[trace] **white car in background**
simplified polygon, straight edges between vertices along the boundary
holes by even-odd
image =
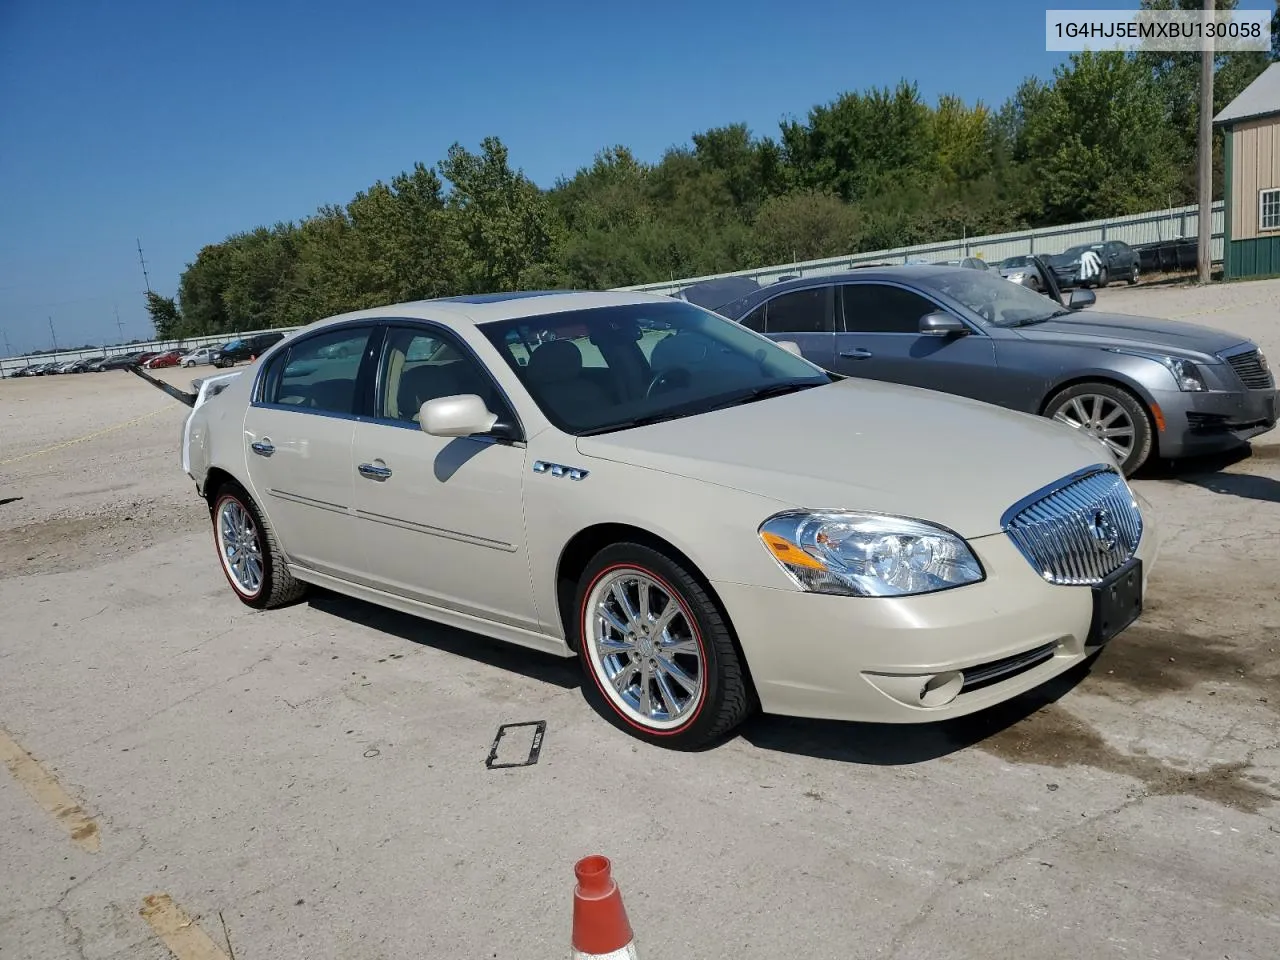
[[[212,355],[216,347],[212,346],[200,347],[184,355],[180,358],[179,362],[182,367],[192,367],[198,365],[204,365],[213,363]]]
[[[964,715],[1014,697],[1083,662],[1136,619],[1156,551],[1153,522],[1101,443],[1062,423],[932,391],[829,374],[777,343],[688,302],[644,294],[547,292],[447,298],[348,313],[305,327],[232,376],[204,382],[184,430],[183,464],[210,508],[218,560],[238,600],[260,609],[296,601],[311,584],[501,640],[580,660],[592,701],[620,727],[649,742],[691,749],[723,736],[754,712],[910,724]]]
[[[180,365],[184,367],[211,364],[213,353],[217,345],[198,347],[183,355],[180,359]]]

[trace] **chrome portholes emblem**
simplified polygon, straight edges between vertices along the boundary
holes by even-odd
[[[579,468],[538,460],[533,465],[533,472],[538,473],[543,473],[562,478],[566,477],[572,480],[581,480],[589,476],[589,471]]]
[[[1109,511],[1104,508],[1098,508],[1093,514],[1089,528],[1090,533],[1100,551],[1109,553],[1115,549],[1119,540],[1119,531]]]

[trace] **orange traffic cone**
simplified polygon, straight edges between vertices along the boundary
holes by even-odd
[[[579,860],[575,866],[576,885],[574,893],[572,943],[572,960],[638,960],[633,934],[617,884],[611,877],[611,862],[602,855],[592,855]]]

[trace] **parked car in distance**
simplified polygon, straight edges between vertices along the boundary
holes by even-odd
[[[1136,249],[1121,241],[1105,241],[1074,246],[1060,254],[1048,257],[1046,261],[1053,270],[1058,287],[1066,289],[1080,286],[1104,288],[1113,280],[1125,280],[1131,285],[1138,283],[1140,267],[1140,258]],[[1092,250],[1100,259],[1098,275],[1088,279],[1081,279],[1081,260],[1086,250]]]
[[[230,341],[213,349],[210,356],[213,366],[220,368],[233,366],[238,362],[249,360],[260,355],[270,347],[284,339],[284,333],[268,332]]]
[[[181,351],[176,350],[173,350],[158,354],[145,361],[142,366],[147,369],[153,369],[177,366],[181,355]]]
[[[206,381],[184,427],[183,463],[210,508],[217,558],[236,597],[256,609],[281,606],[315,585],[493,637],[578,660],[601,713],[639,738],[674,747],[698,747],[730,732],[752,712],[913,724],[966,714],[1016,696],[1079,664],[1135,620],[1158,546],[1152,521],[1102,445],[1061,423],[935,392],[829,374],[781,345],[692,303],[641,293],[529,293],[446,298],[349,313],[306,326],[240,372]]]
[[[986,271],[990,269],[990,265],[984,260],[978,257],[971,256],[967,256],[962,258],[952,259],[936,262],[940,265],[957,266],[970,269]]]
[[[192,367],[198,365],[211,364],[214,351],[216,348],[212,346],[202,346],[182,355],[179,362],[182,367]]]
[[[767,289],[721,308],[718,312],[776,340],[796,341],[806,358],[835,373],[928,388],[1055,419],[1075,427],[1104,443],[1128,476],[1153,457],[1170,460],[1230,449],[1273,429],[1276,424],[1276,383],[1259,345],[1232,333],[1176,321],[1079,310],[1096,302],[1092,290],[1075,290],[1065,301],[1050,271],[1037,256],[1034,263],[1047,294],[1038,294],[997,274],[939,266],[900,266],[807,278]]]
[[[1037,292],[1043,292],[1044,287],[1032,255],[1019,255],[1006,258],[999,263],[997,269],[1001,276],[1012,282],[1021,284]]]

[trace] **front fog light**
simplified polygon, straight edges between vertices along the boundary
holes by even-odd
[[[800,587],[808,592],[876,597],[906,596],[937,591],[983,580],[982,566],[963,539],[940,527],[912,519],[861,513],[792,511],[773,516],[760,527],[761,540],[774,558]]]

